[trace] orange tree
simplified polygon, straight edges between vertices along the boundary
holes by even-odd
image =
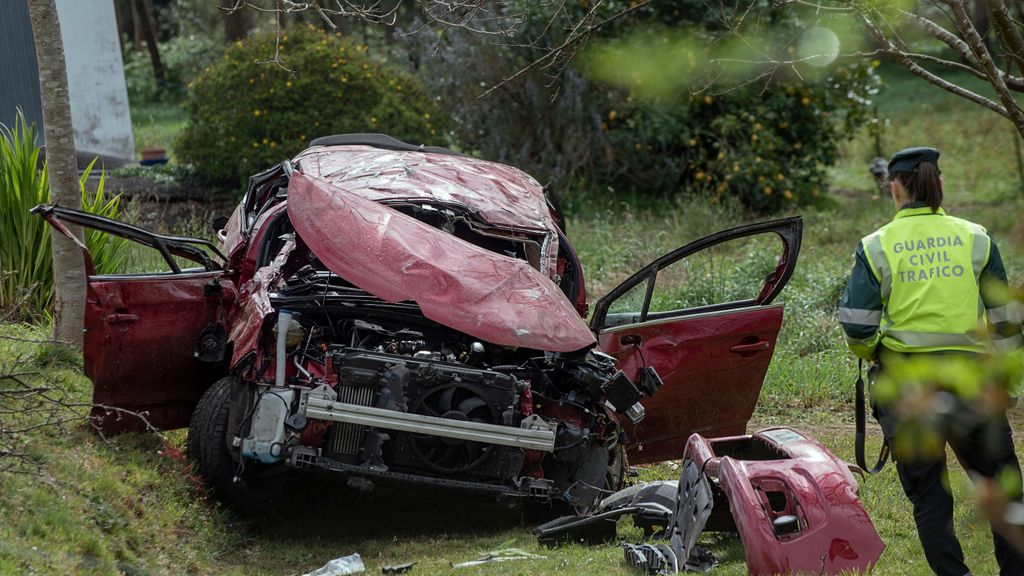
[[[189,119],[175,146],[176,154],[185,162],[192,164],[200,182],[218,187],[234,187],[257,172],[302,150],[311,139],[324,135],[354,132],[384,132],[414,144],[435,143],[442,132],[438,110],[417,79],[369,57],[367,47],[356,44],[338,34],[325,32],[306,25],[253,37],[235,45],[191,83],[188,104]]]

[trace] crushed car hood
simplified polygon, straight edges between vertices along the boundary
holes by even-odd
[[[368,146],[349,145],[313,147],[296,156],[294,162],[304,174],[338,186],[353,194],[375,201],[402,200],[419,200],[458,205],[468,209],[489,224],[514,230],[547,233],[555,232],[556,226],[547,206],[542,187],[530,176],[515,168],[483,160],[450,154],[422,152],[386,151]]]
[[[567,298],[549,278],[530,266],[528,262],[491,252],[323,179],[295,172],[289,183],[287,210],[296,232],[325,266],[352,284],[388,302],[416,301],[425,317],[490,343],[557,352],[575,351],[595,343],[594,336]]]

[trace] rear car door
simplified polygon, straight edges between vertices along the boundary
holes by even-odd
[[[117,247],[122,265],[132,273],[96,274],[90,253],[83,247],[88,277],[84,330],[84,370],[93,383],[93,414],[105,432],[147,429],[146,423],[162,430],[187,426],[196,403],[207,386],[226,372],[226,317],[236,298],[236,289],[223,270],[224,257],[207,240],[166,236],[80,211],[45,205],[33,209],[50,223],[56,232],[69,235],[65,222],[127,240]],[[145,421],[117,409],[144,414]]]
[[[590,327],[598,334],[600,348],[617,359],[620,368],[635,380],[642,367],[652,365],[664,381],[660,391],[643,401],[647,417],[630,431],[630,463],[656,462],[682,457],[687,437],[694,432],[713,437],[743,433],[755,407],[776,342],[783,315],[782,304],[773,304],[795,269],[802,236],[802,219],[795,217],[733,228],[695,241],[653,261],[597,302]]]

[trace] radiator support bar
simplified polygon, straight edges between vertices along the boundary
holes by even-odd
[[[306,399],[304,415],[308,418],[435,436],[548,452],[553,452],[555,443],[555,424],[549,424],[535,417],[523,422],[531,427],[515,427],[455,420],[332,401],[311,393]]]

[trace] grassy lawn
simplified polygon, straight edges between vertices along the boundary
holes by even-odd
[[[181,105],[169,104],[140,104],[132,106],[131,110],[133,134],[136,149],[140,151],[146,148],[167,148],[170,159],[174,159],[173,147],[176,136],[184,127],[187,121],[187,113]]]
[[[519,511],[481,500],[441,497],[384,489],[370,494],[354,493],[325,478],[307,475],[296,482],[275,517],[247,525],[202,496],[180,455],[184,432],[170,433],[167,445],[153,435],[130,434],[102,441],[76,422],[35,435],[21,450],[40,466],[18,474],[0,473],[0,574],[300,574],[339,556],[360,552],[371,574],[384,565],[417,560],[416,574],[630,574],[616,546],[544,548],[536,544]],[[862,500],[888,547],[874,573],[886,575],[929,575],[918,548],[909,507],[892,467],[861,484]],[[29,362],[23,371],[40,371],[46,379],[29,379],[56,387],[67,402],[88,400],[90,385],[78,369],[77,360],[43,345],[9,339],[37,339],[45,336],[36,328],[0,326],[0,368],[21,357]],[[995,574],[987,526],[974,514],[964,473],[951,474],[957,503],[957,526],[969,562],[977,574]],[[701,541],[712,548],[721,563],[714,574],[745,575],[742,544],[734,535],[705,534]],[[491,550],[512,545],[547,558],[456,570],[449,563],[470,560]],[[848,425],[821,421],[803,426],[843,457],[852,458],[852,434]],[[641,480],[673,478],[678,474],[668,464],[641,468]],[[638,541],[641,533],[624,521],[619,532],[625,540]]]
[[[30,435],[28,443],[18,448],[34,463],[26,474],[0,473],[0,573],[163,574],[302,574],[330,559],[359,551],[372,574],[383,565],[416,560],[415,574],[629,574],[617,546],[539,548],[519,512],[478,500],[442,498],[402,492],[351,493],[334,483],[312,477],[296,487],[277,517],[247,525],[204,497],[180,456],[185,432],[170,433],[166,444],[152,435],[127,435],[104,441],[87,432],[78,421]],[[858,238],[891,219],[891,203],[878,200],[866,168],[875,146],[866,131],[842,146],[843,159],[832,171],[836,202],[823,208],[804,211],[805,239],[797,270],[782,296],[787,315],[751,428],[784,422],[812,433],[842,458],[853,460],[852,412],[854,364],[843,343],[835,311]],[[987,225],[999,244],[1013,280],[1024,279],[1024,230],[1018,222],[1022,200],[1011,128],[1005,120],[915,80],[882,68],[889,85],[878,101],[880,116],[891,119],[882,141],[885,156],[904,146],[931,145],[940,148],[949,211]],[[758,219],[733,208],[698,200],[648,202],[570,197],[568,231],[585,266],[592,302],[648,261],[691,240],[729,226]],[[909,507],[892,467],[860,484],[862,500],[888,547],[874,573],[885,575],[929,575],[917,541]],[[23,341],[44,336],[37,328],[0,325],[0,372],[24,358],[31,382],[56,388],[71,402],[87,402],[91,391],[76,358],[53,352],[47,345]],[[951,476],[957,504],[956,525],[975,574],[996,574],[987,525],[974,512],[965,475],[957,470]],[[154,107],[133,109],[136,146],[169,145],[185,118],[181,110]],[[702,542],[711,546],[721,563],[714,574],[745,575],[742,545],[734,536],[704,535]],[[520,547],[547,558],[456,570],[449,566],[504,546]],[[0,417],[29,425],[37,415],[19,414],[20,403],[0,404]],[[641,468],[642,480],[677,477],[668,465]],[[640,532],[622,525],[619,534],[635,542]],[[1024,411],[1013,411],[1014,422],[1024,422]],[[1019,450],[1024,429],[1017,425]]]

